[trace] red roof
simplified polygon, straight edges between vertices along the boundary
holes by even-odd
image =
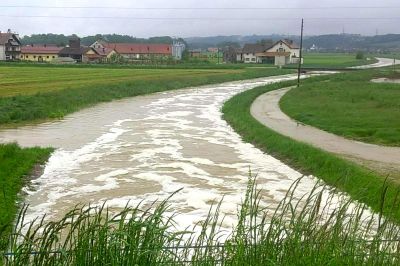
[[[29,45],[27,46],[22,46],[21,49],[21,53],[24,54],[58,54],[62,47],[52,46],[51,45],[47,46],[33,46]]]
[[[118,53],[121,54],[157,54],[172,55],[172,50],[171,45],[167,44],[139,44],[119,43],[108,43],[104,45],[108,48],[113,49]]]

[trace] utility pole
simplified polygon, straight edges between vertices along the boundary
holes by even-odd
[[[301,26],[301,32],[300,49],[299,59],[298,70],[298,74],[297,87],[301,86],[300,85],[301,66],[302,64],[302,54],[303,38],[303,33],[304,23],[304,19],[302,19]]]

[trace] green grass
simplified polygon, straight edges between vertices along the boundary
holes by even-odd
[[[308,68],[344,68],[349,67],[370,64],[378,62],[375,58],[356,60],[356,54],[332,53],[306,53],[302,56],[304,57],[304,62],[303,67]],[[296,67],[294,64],[288,67]]]
[[[338,188],[342,191],[347,192],[352,198],[360,201],[368,205],[375,211],[384,213],[400,223],[400,210],[399,205],[393,203],[397,197],[398,186],[391,182],[388,182],[387,196],[388,200],[382,207],[380,204],[380,193],[385,181],[383,177],[353,163],[304,143],[298,142],[290,138],[281,135],[259,123],[250,113],[250,107],[253,101],[260,95],[272,90],[293,85],[295,81],[290,81],[256,88],[242,93],[234,97],[224,104],[223,111],[224,117],[231,126],[242,136],[244,141],[252,143],[265,152],[281,160],[287,164],[303,173],[311,174],[323,180],[328,184]],[[326,84],[324,81],[334,78],[328,76],[309,78],[303,82],[305,87],[311,84]]]
[[[95,104],[125,97],[129,97],[151,93],[194,86],[238,80],[291,73],[291,70],[268,69],[122,69],[87,67],[52,67],[18,66],[2,66],[0,70],[0,125],[18,123],[36,120],[59,118],[65,115]]]
[[[9,252],[2,257],[7,265],[174,265],[333,265],[398,265],[400,261],[400,231],[398,225],[371,215],[362,204],[351,205],[351,201],[343,198],[337,202],[333,195],[326,196],[329,190],[318,185],[300,201],[295,200],[293,196],[300,181],[295,182],[285,198],[273,212],[266,211],[261,203],[262,191],[256,189],[254,180],[250,179],[247,191],[237,212],[237,224],[229,236],[221,227],[220,203],[211,208],[207,218],[198,223],[195,227],[179,232],[175,227],[175,213],[171,215],[165,213],[171,210],[167,200],[153,203],[151,207],[140,205],[133,207],[127,207],[117,212],[103,207],[88,207],[76,208],[57,221],[49,222],[39,219],[33,224],[22,226],[24,219],[24,210],[20,215],[19,222],[9,240]]]
[[[26,182],[26,176],[30,174],[35,164],[41,164],[47,159],[52,149],[32,148],[27,148],[23,149],[14,144],[0,144],[0,250],[4,249],[4,238],[11,230],[18,207],[17,205],[18,197],[17,195],[20,191],[22,187]]]
[[[381,84],[371,83],[370,80],[376,77],[383,77],[387,76],[392,77],[399,76],[399,74],[395,75],[389,70],[370,70],[366,71],[338,74],[330,77],[328,82],[316,83],[318,82],[308,83],[299,88],[295,88],[289,91],[281,100],[280,105],[283,111],[294,119],[335,134],[359,141],[383,145],[396,146],[400,146],[400,84]]]

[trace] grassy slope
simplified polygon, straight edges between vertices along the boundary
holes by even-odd
[[[369,82],[373,77],[389,75],[391,71],[377,70],[371,70],[360,72],[340,74],[331,77],[329,82],[321,83],[310,83],[299,88],[296,88],[288,92],[282,99],[280,103],[282,110],[294,119],[302,122],[345,137],[365,142],[394,146],[400,146],[400,84],[378,84]]]
[[[306,174],[311,174],[320,178],[328,184],[336,187],[343,191],[347,192],[351,197],[367,204],[375,211],[381,211],[381,201],[382,189],[384,185],[384,178],[373,173],[366,169],[340,158],[304,143],[298,142],[274,132],[261,124],[250,115],[250,107],[252,103],[259,95],[272,90],[292,85],[294,85],[294,81],[270,85],[253,89],[242,93],[234,97],[224,104],[223,111],[224,117],[235,130],[243,137],[244,141],[252,143],[264,151]],[[397,186],[389,182],[387,193],[387,200],[383,207],[382,212],[400,222],[400,209],[397,204],[392,204],[396,197]],[[306,84],[317,81],[321,82],[330,77],[318,77],[305,81]]]
[[[0,144],[0,251],[3,247],[2,244],[2,240],[4,236],[10,229],[17,211],[17,195],[24,184],[24,176],[28,175],[32,170],[33,166],[38,163],[43,163],[48,157],[52,150],[50,149],[33,148],[23,149],[14,144]]]
[[[304,63],[303,67],[316,68],[344,68],[349,67],[370,64],[378,62],[376,59],[372,58],[370,60],[364,59],[358,60],[355,58],[355,54],[331,53],[304,53]],[[289,66],[292,67],[294,66]]]
[[[62,67],[58,68],[36,67],[0,67],[0,96],[4,96],[0,100],[0,124],[9,124],[40,119],[57,118],[97,103],[125,97],[129,97],[168,90],[214,83],[291,73],[291,70],[268,69],[155,69],[148,70],[134,69],[119,69]]]

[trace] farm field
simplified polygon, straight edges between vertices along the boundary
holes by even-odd
[[[365,59],[356,59],[356,54],[334,53],[306,53],[302,56],[304,57],[304,62],[303,67],[316,68],[344,68],[349,67],[370,64],[378,62],[375,58],[370,58],[369,60]]]
[[[372,70],[334,75],[327,82],[321,83],[308,83],[303,85],[288,92],[282,99],[280,103],[282,110],[294,119],[306,124],[311,125],[332,133],[356,140],[370,143],[391,146],[400,146],[400,107],[399,103],[400,95],[400,84],[379,84],[370,82],[371,79],[378,77],[399,77],[399,73],[395,74],[390,69],[385,70]]]
[[[133,96],[187,87],[237,80],[293,73],[293,70],[267,69],[218,69],[129,69],[82,67],[54,67],[28,66],[3,66],[0,69],[0,125],[20,123],[26,121],[60,118],[67,114],[98,103]]]

